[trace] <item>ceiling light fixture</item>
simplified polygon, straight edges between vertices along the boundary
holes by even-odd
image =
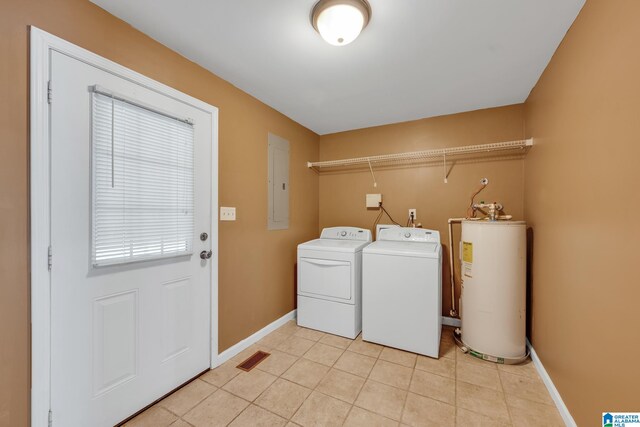
[[[343,46],[348,44],[355,40],[363,29],[367,26],[371,16],[371,9],[369,3],[365,0],[320,0],[315,5],[311,14],[311,21],[313,26],[326,42],[336,46]]]

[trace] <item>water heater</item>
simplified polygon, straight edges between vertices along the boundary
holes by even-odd
[[[522,221],[514,221],[462,220],[461,263],[462,290],[461,297],[462,342],[475,356],[501,363],[513,363],[526,355],[526,224]]]

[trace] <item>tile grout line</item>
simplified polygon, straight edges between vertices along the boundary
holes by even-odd
[[[458,384],[457,377],[458,379],[457,358],[457,353],[455,353],[456,350],[457,352],[457,346],[454,339],[454,356],[455,356],[454,363],[454,379],[453,377],[454,385],[454,402],[455,406],[454,421],[454,426],[458,427],[457,426],[458,422],[458,402],[457,398],[458,390]]]
[[[458,402],[457,398],[458,390],[458,383],[457,376],[458,378],[457,360],[457,346],[455,340],[453,336],[453,332],[449,331],[447,332],[451,332],[451,338],[453,339],[454,359],[453,363],[454,367],[454,374],[453,378],[454,386],[454,426],[457,426],[458,422]]]
[[[413,377],[415,373],[415,367],[412,371],[411,376],[404,400],[403,405],[401,410],[399,423],[401,424],[403,419],[406,408],[407,403],[412,381],[413,381]]]
[[[357,395],[353,405],[354,406],[358,399],[368,380],[379,358],[379,354],[380,354],[382,350],[378,354],[373,365],[371,369],[365,378],[365,380]],[[351,345],[349,345],[345,351],[350,351],[348,350]],[[352,351],[352,353],[360,354],[361,353],[357,353]],[[352,341],[353,344],[357,338]],[[362,333],[358,334],[361,335],[361,334]],[[365,356],[367,355],[362,355]]]
[[[208,381],[202,380],[200,380],[204,382],[215,388],[216,389],[209,394],[205,397],[205,398],[201,400],[191,408],[184,414],[178,417],[184,421],[188,424],[192,426],[192,424],[185,420],[184,419],[183,417],[187,415],[191,412],[208,398],[220,390],[227,391],[225,390],[221,387],[225,385],[238,375],[234,375],[234,377],[233,377],[220,386],[218,386],[214,384],[209,383]],[[201,376],[197,378],[200,379],[204,374],[205,376],[206,372],[205,373],[201,375]],[[208,372],[214,371],[210,369]]]
[[[291,418],[287,418],[281,415],[274,412],[268,408],[266,408],[256,403],[252,402],[253,404],[262,409],[288,421],[291,421],[291,419],[302,405],[308,399],[308,395],[305,399],[295,411]],[[306,388],[307,387],[301,386],[301,385],[288,380],[284,378],[278,377],[278,379],[281,379],[292,384]],[[268,387],[264,392],[260,394],[256,400],[265,392],[271,387]],[[310,391],[313,392],[313,390]],[[308,394],[311,395],[311,393]]]
[[[529,397],[521,396],[515,394],[509,393],[509,395],[532,404],[541,405],[546,407],[556,413],[562,418],[562,416],[559,412],[557,406],[553,403],[542,402],[538,400],[530,399]],[[507,401],[507,407],[511,417],[511,410],[510,406]],[[512,374],[508,372],[503,372],[504,374],[517,376],[517,374]],[[529,377],[523,376],[519,376],[531,380],[536,380]],[[545,389],[545,395],[550,393]],[[505,402],[507,394],[505,391]],[[500,377],[501,385],[502,383],[502,378]],[[538,380],[542,380],[538,378]]]
[[[229,426],[232,423],[243,413],[251,406],[251,402],[249,402],[249,405],[248,405],[241,411],[231,420],[227,423],[226,422],[225,426]]]
[[[382,349],[376,358],[376,362],[374,362],[374,365],[369,372],[362,385],[359,389],[353,402],[350,407],[345,419],[342,424],[344,426],[349,416],[353,409],[356,405],[355,404],[359,397],[370,375],[373,370],[373,367],[375,367],[375,364],[379,358],[380,353],[381,355]],[[360,377],[350,372],[344,371],[343,371],[338,368],[335,369],[337,369],[342,372],[344,372],[358,377]],[[351,345],[351,343],[343,352],[342,354],[344,354],[348,350]],[[364,356],[367,356],[362,354],[351,351],[352,353],[357,354]],[[355,342],[355,338],[352,342],[352,343]],[[334,364],[337,363],[337,359]]]
[[[401,412],[400,420],[398,422],[400,425],[402,422],[402,418],[404,414],[404,411],[410,390],[410,386],[413,379],[413,376],[416,370],[417,362],[418,357],[416,357],[416,361],[414,363],[414,368],[412,369],[412,373],[409,384],[409,389],[405,390],[399,387],[393,385],[380,382],[369,377],[373,371],[378,360],[382,360],[382,361],[394,364],[399,366],[406,367],[406,366],[380,358],[381,355],[384,348],[393,348],[391,347],[387,347],[382,345],[382,349],[381,350],[376,358],[376,363],[375,361],[374,366],[369,373],[365,380],[365,384],[369,380],[379,384],[388,386],[398,390],[400,390],[406,393],[405,399],[403,405]],[[377,413],[376,414],[393,421],[397,421]],[[453,359],[454,363],[454,368],[457,361],[454,357]],[[440,400],[427,397],[433,400],[441,402]],[[440,357],[437,359],[452,359],[448,358]],[[364,354],[353,352],[351,352],[362,355]],[[454,378],[454,384],[456,381],[455,376]],[[420,356],[416,353],[412,353],[418,356]],[[439,375],[444,378],[450,378]],[[361,392],[364,387],[364,383],[361,390]],[[452,406],[457,407],[457,405],[449,405]],[[354,406],[356,406],[354,401]],[[424,371],[428,373],[428,371]],[[360,394],[359,392],[358,398]],[[444,403],[446,404],[446,402],[442,402]],[[378,345],[380,344],[375,344]],[[348,352],[348,347],[347,350]],[[412,352],[407,352],[410,353]],[[357,397],[356,400],[357,402]]]
[[[504,389],[504,387],[501,376],[500,377],[500,372],[498,372],[498,377],[502,392],[509,419],[510,424],[513,425],[513,420],[508,402],[507,403],[506,393]]]
[[[255,400],[263,394],[261,392],[256,398],[251,401],[249,401],[240,396],[235,395],[235,394],[228,390],[224,390],[221,386],[220,389],[222,389],[228,393],[241,399],[248,402],[249,404],[241,411],[231,420],[225,425],[228,426],[231,424],[241,415],[249,408],[250,408],[253,403],[254,405]],[[227,384],[237,377],[237,376],[242,374],[243,372],[241,372],[225,383],[225,385]],[[262,347],[265,348],[269,348],[271,347],[265,346],[263,343]],[[272,385],[275,380],[267,387],[267,389]],[[267,373],[265,372],[260,370],[260,372],[262,372]],[[276,379],[280,377],[277,377],[276,375]],[[268,411],[271,413],[273,412]],[[242,363],[242,361],[239,362]],[[236,369],[238,369],[237,366]]]
[[[409,393],[411,393],[411,385],[413,382],[413,378],[416,372],[417,368],[417,363],[419,355],[417,355],[412,372],[410,380],[409,385],[401,413],[400,425],[403,419],[406,408],[406,404],[408,400]],[[457,375],[457,361],[458,360],[454,359],[454,368],[455,372],[453,382],[454,380],[454,404],[449,406],[454,406],[454,426],[456,423],[457,408],[456,391],[457,389],[455,376]],[[441,402],[446,404],[447,403],[434,398],[427,396],[423,396],[436,401]],[[438,355],[438,358],[435,360],[444,359],[445,358]],[[439,346],[439,351],[442,344],[442,337]],[[426,371],[424,372],[431,373]],[[442,376],[440,377],[447,378]]]
[[[257,399],[261,396],[279,379],[304,387],[301,385],[288,380],[286,378],[282,378],[282,375],[287,372],[290,367],[292,366],[302,358],[306,352],[301,355],[302,356],[293,355],[282,350],[278,350],[290,356],[296,357],[296,359],[289,368],[288,368],[281,374],[276,376],[276,380],[272,383],[252,402],[249,404],[254,404],[258,407],[263,409],[272,414],[284,419],[289,422],[292,422],[291,419],[308,398],[311,394],[311,393],[307,396],[296,410],[291,417],[287,418],[283,417],[268,409],[254,403]],[[287,336],[284,341],[285,341],[291,337],[295,336],[295,332]],[[302,338],[301,336],[297,338]],[[275,332],[278,330],[274,331]]]
[[[453,377],[427,370],[417,368],[417,360],[416,362],[416,366],[415,370],[433,375],[435,375],[442,378],[455,380],[456,379],[455,375],[456,363],[455,359],[453,359],[454,365],[454,375]],[[453,360],[450,358],[440,357],[437,359],[432,359],[435,360],[442,360],[449,361]],[[429,356],[422,356],[425,357],[429,358]],[[418,355],[421,356],[423,355]]]
[[[286,418],[286,421],[293,423],[292,419],[298,412],[311,395],[315,389],[311,389],[311,391],[296,409],[290,417]],[[278,377],[285,381],[287,381],[300,386],[305,387],[292,381],[287,380],[286,378],[282,378],[282,374],[283,375],[294,365],[301,359],[302,359],[306,351],[301,356],[297,356],[293,355],[298,358],[292,363],[290,367],[283,372]],[[292,336],[294,336],[295,332],[291,334],[287,339]],[[296,322],[296,328],[301,328],[297,324]],[[291,355],[285,352],[283,353]]]
[[[318,385],[321,383],[328,374],[336,362],[334,362],[329,368],[329,369],[311,391],[308,396],[304,399],[298,408],[296,409],[291,417],[286,420],[292,423],[294,422],[292,420],[312,394],[315,390],[319,393],[324,395],[325,394],[317,390]],[[306,350],[301,356],[297,356],[298,358],[291,366],[301,359],[305,357],[304,356],[307,352],[311,350],[313,346]],[[319,340],[315,341],[315,344],[320,343],[322,336]],[[319,363],[309,359],[304,358],[306,359],[304,360],[309,360],[310,362]],[[343,350],[344,351],[341,355],[347,350]],[[283,374],[287,371],[289,370],[287,369]],[[281,379],[285,380],[287,379],[283,378]],[[300,327],[296,325],[299,329]],[[326,365],[321,364],[321,365],[326,366]],[[334,348],[336,347],[330,346]],[[301,386],[303,385],[297,384]],[[325,333],[323,336],[326,335]]]
[[[241,372],[229,380],[221,387],[219,388],[249,403],[247,406],[230,421],[226,424],[227,426],[234,422],[234,421],[252,405],[253,405],[289,422],[290,420],[268,409],[256,404],[255,401],[274,384],[277,379],[281,378],[281,375],[275,375],[269,372],[265,371],[259,369],[259,371],[276,377],[276,379],[264,390],[254,399],[251,401],[246,400],[244,397],[238,396],[230,391],[223,389],[223,386],[230,382],[244,372]],[[271,351],[276,350],[275,348],[261,344],[260,346]],[[297,356],[284,352],[282,353],[295,357],[297,357],[296,361],[302,358]],[[293,334],[287,335],[287,339],[293,336]],[[287,381],[286,379],[282,378],[282,380]],[[255,343],[257,346],[258,342]],[[255,368],[258,369],[257,365]]]
[[[160,407],[166,410],[172,414],[177,416],[180,419],[202,403],[205,400],[220,389],[220,388],[201,379],[204,383],[216,388],[209,393],[203,398],[196,403],[191,407],[182,415],[177,414],[167,407],[161,403],[171,396],[173,396],[183,389],[178,390],[170,395],[166,397],[159,402],[154,406],[158,405]],[[200,380],[200,377],[196,378]],[[186,422],[190,425],[192,424]]]
[[[326,396],[328,396],[317,389],[320,384],[333,368],[339,359],[346,351],[350,351],[348,349],[353,342],[355,342],[355,338],[349,345],[346,349],[341,349],[343,350],[339,357],[333,363],[325,375],[318,383],[314,389],[313,391],[317,391],[317,392]],[[341,425],[345,425],[344,424],[348,418],[348,417],[351,412],[360,393],[366,382],[365,378],[365,382],[360,388],[353,403],[350,404],[350,406],[349,410],[346,415],[344,420]],[[335,368],[336,369],[341,372],[344,372],[349,374],[354,375],[354,374]],[[329,396],[335,399],[342,401],[341,399],[338,399],[332,396]],[[356,352],[351,352],[354,353]]]
[[[380,359],[380,355],[382,354],[382,350],[386,347],[385,346],[381,346],[383,347],[378,354],[374,363],[374,364],[368,374],[356,398],[352,407],[355,406],[359,408],[360,409],[365,409],[358,406],[356,406],[355,403],[358,399],[367,382],[367,381],[371,380],[372,381],[381,384],[386,385],[388,384],[381,383],[375,380],[370,378],[371,374],[373,371],[378,360],[383,360],[385,359]],[[373,411],[370,411],[371,412],[386,419],[396,422],[396,420],[394,420],[386,416]],[[397,422],[399,426],[402,422],[402,411],[401,409],[400,419]],[[361,353],[351,352],[354,353],[359,354]],[[405,402],[406,400],[406,395],[405,397]],[[387,386],[394,387],[389,385]],[[408,396],[408,392],[407,390],[407,394]],[[367,355],[362,355],[365,356]]]
[[[500,370],[497,365],[495,365],[496,371],[498,375],[498,381],[500,386],[500,390],[502,395],[504,399],[505,406],[507,409],[509,420],[509,424],[513,426],[513,422],[510,411],[509,406],[506,400],[506,395],[500,374]],[[483,388],[489,390],[494,390],[489,387],[487,387],[461,380],[457,380],[457,371],[458,357],[459,353],[456,353],[456,404],[457,402],[457,394],[458,382],[459,382],[473,386]],[[487,370],[490,368],[483,366],[465,362],[461,360],[460,361],[464,365],[473,366]],[[483,415],[471,410],[465,408],[465,410],[479,415]],[[495,419],[495,417],[487,415],[484,416]],[[456,405],[456,415],[458,410],[457,403]]]
[[[557,409],[556,405],[554,404],[552,399],[551,403],[545,402],[539,402],[541,401],[531,399],[527,397],[514,395],[516,398],[539,404],[548,406]],[[502,372],[502,374],[516,376],[528,379],[528,380],[539,381],[543,386],[544,384],[540,378],[533,378],[526,376],[508,372]],[[500,380],[502,383],[502,379],[499,371]],[[505,397],[507,395],[506,391],[505,393]],[[547,389],[545,392],[548,393]],[[511,393],[508,395],[512,395]]]

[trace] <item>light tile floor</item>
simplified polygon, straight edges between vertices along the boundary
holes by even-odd
[[[299,327],[292,320],[221,366],[208,372],[158,403],[126,424],[130,427],[286,426],[454,426],[564,426],[563,422],[538,374],[530,360],[520,365],[497,365],[479,360],[463,353],[454,344],[451,328],[443,328],[440,359],[434,359],[362,341],[360,337],[352,340]],[[249,373],[234,367],[259,349],[272,354]]]

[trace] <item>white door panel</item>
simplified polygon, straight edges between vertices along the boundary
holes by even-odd
[[[51,406],[57,426],[110,426],[124,419],[209,367],[210,363],[211,262],[199,259],[199,251],[210,250],[211,242],[199,239],[200,232],[211,233],[211,187],[212,183],[211,144],[212,117],[206,112],[54,51],[51,60],[51,78],[54,95],[51,110],[51,244],[53,251],[51,278]],[[98,85],[163,111],[193,120],[195,135],[195,158],[194,255],[167,259],[138,262],[119,266],[91,267],[91,94],[89,87]]]

